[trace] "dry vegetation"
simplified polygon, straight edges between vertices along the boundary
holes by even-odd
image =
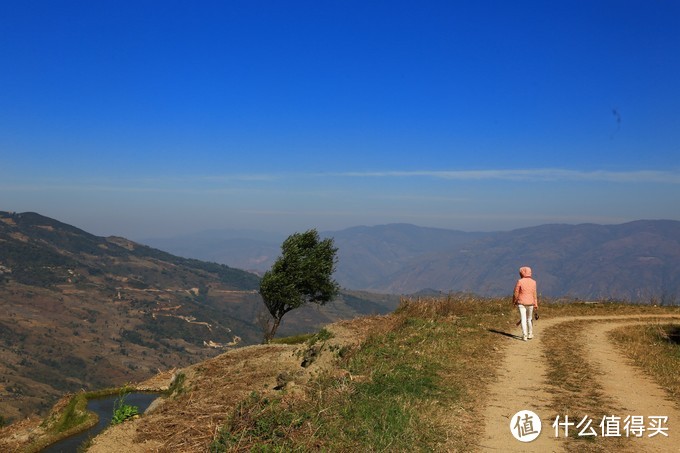
[[[592,420],[592,426],[598,426],[603,414],[612,414],[620,411],[606,395],[597,379],[598,371],[590,362],[584,359],[584,341],[588,340],[581,335],[583,328],[583,321],[574,321],[566,323],[561,323],[546,330],[542,336],[549,352],[546,358],[549,366],[548,379],[551,387],[553,415],[549,418],[554,419],[559,415],[571,414],[578,417],[589,416]],[[578,430],[572,429],[571,436],[565,444],[566,451],[573,452],[589,451],[594,452],[621,451],[624,443],[622,438],[598,438],[577,436]]]
[[[136,426],[134,441],[162,451],[287,451],[410,451],[414,449],[461,451],[470,450],[483,427],[477,422],[485,401],[484,387],[493,377],[500,350],[499,337],[490,330],[507,317],[508,301],[461,297],[457,298],[404,300],[395,315],[364,318],[332,325],[304,343],[296,345],[281,344],[251,347],[231,352],[186,369],[184,381],[157,411],[143,418]],[[95,441],[92,451],[106,451],[97,447],[104,439]],[[314,356],[309,367],[300,365]]]
[[[654,377],[657,383],[667,391],[673,401],[680,401],[680,324],[676,323],[663,324],[641,325],[617,329],[611,332],[611,336],[620,347],[621,351],[646,373]]]
[[[138,420],[113,427],[96,439],[89,451],[104,452],[113,450],[173,452],[280,451],[475,451],[484,427],[479,423],[487,398],[487,389],[496,375],[509,332],[515,331],[516,315],[508,299],[485,299],[469,296],[437,298],[404,299],[394,315],[367,317],[333,324],[314,335],[285,340],[278,344],[252,346],[234,350],[177,372],[169,394],[155,410]],[[566,322],[547,330],[541,336],[551,354],[548,359],[554,414],[600,414],[617,410],[594,381],[598,371],[582,358],[583,337],[579,335],[579,324]],[[671,341],[676,330],[669,328],[630,327],[616,332],[617,338],[636,360],[649,354],[650,348],[658,352],[646,367],[659,370],[657,379],[674,395],[680,394],[679,346]],[[597,315],[620,315],[679,312],[678,308],[601,304],[544,304],[540,311],[543,318]],[[616,440],[594,442],[575,438],[564,443],[569,451],[609,451],[620,447]]]

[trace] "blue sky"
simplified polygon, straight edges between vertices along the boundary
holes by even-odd
[[[323,230],[398,222],[466,230],[504,230],[547,223],[616,223],[645,218],[680,219],[680,13],[677,1],[482,1],[476,2],[256,1],[191,2],[161,1],[28,1],[0,3],[0,210],[35,211],[101,235],[121,235],[135,239],[225,228],[250,228],[288,233],[314,227]]]

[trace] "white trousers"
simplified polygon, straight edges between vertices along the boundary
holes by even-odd
[[[532,322],[533,314],[533,305],[526,306],[519,304],[518,307],[520,315],[522,332],[523,337],[533,336],[533,326]]]

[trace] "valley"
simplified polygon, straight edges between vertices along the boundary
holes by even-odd
[[[262,343],[263,331],[259,320],[266,310],[257,291],[259,276],[223,265],[178,257],[119,237],[102,238],[34,213],[0,213],[0,397],[0,415],[6,420],[16,420],[32,414],[44,414],[63,393],[112,387],[145,379],[159,372],[196,363],[232,348]],[[286,317],[280,329],[282,336],[312,331],[329,322],[369,313],[387,313],[395,308],[399,298],[365,293],[344,291],[337,300],[322,307],[305,307]]]

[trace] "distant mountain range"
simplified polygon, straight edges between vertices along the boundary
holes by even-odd
[[[245,232],[215,232],[171,239],[145,241],[158,249],[118,237],[100,237],[35,213],[0,212],[0,415],[11,419],[47,409],[58,395],[81,388],[94,389],[144,379],[159,370],[183,366],[213,356],[229,347],[261,342],[262,332],[258,317],[265,309],[258,292],[259,277],[238,267],[263,273],[278,255],[283,238]],[[510,296],[520,265],[531,265],[543,296],[590,299],[621,299],[669,304],[680,304],[680,221],[643,220],[619,225],[546,225],[503,232],[476,233],[399,224],[353,228],[321,234],[335,239],[339,260],[336,277],[345,289],[337,300],[323,307],[311,306],[288,313],[280,329],[281,335],[313,331],[330,322],[362,315],[387,313],[397,306],[400,294],[443,292],[470,292],[482,295]],[[185,256],[179,257],[158,248]]]
[[[35,213],[0,212],[0,416],[13,419],[49,408],[56,398],[69,391],[103,388],[146,379],[160,370],[185,366],[215,355],[231,347],[260,343],[264,337],[258,318],[266,310],[258,293],[259,279],[257,275],[220,264],[179,257],[120,237],[100,237]],[[397,306],[399,297],[343,291],[339,298],[323,307],[304,307],[286,315],[280,329],[281,335],[312,332],[331,322],[367,314],[385,314]]]
[[[590,299],[615,299],[680,303],[680,222],[668,220],[641,220],[618,225],[581,224],[577,225],[553,224],[502,232],[467,232],[396,224],[368,227],[363,226],[322,234],[335,239],[339,260],[336,278],[346,288],[401,294],[409,294],[422,291],[467,292],[490,296],[509,295],[518,276],[518,267],[525,265],[532,266],[542,296]],[[148,243],[184,256],[207,259],[258,272],[266,271],[278,255],[280,242],[247,237],[246,233],[240,232],[242,238],[219,239],[219,234],[213,231],[212,236],[196,236],[157,241],[149,238]]]

